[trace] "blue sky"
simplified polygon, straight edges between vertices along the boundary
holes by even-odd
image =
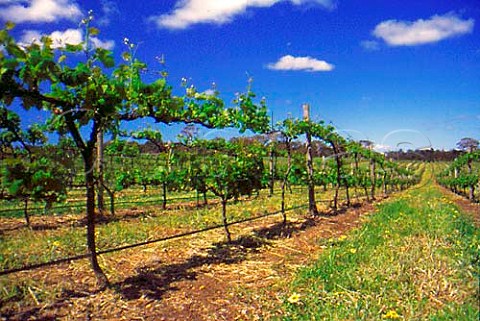
[[[480,2],[476,0],[387,0],[193,0],[123,1],[27,0],[0,0],[0,21],[16,21],[15,36],[25,43],[47,33],[60,42],[77,43],[81,37],[79,22],[91,8],[94,12],[96,25],[102,31],[94,43],[114,51],[117,56],[125,49],[124,37],[138,45],[136,56],[146,62],[152,70],[161,69],[155,57],[164,57],[171,84],[181,93],[181,79],[185,78],[200,90],[208,90],[214,82],[226,102],[230,102],[237,92],[246,90],[249,78],[253,78],[253,91],[267,100],[267,105],[275,121],[290,117],[301,117],[301,105],[309,102],[313,119],[334,123],[340,132],[355,139],[370,139],[380,147],[411,149],[426,147],[451,149],[463,137],[480,138]],[[180,127],[162,128],[166,139],[173,139]],[[132,125],[138,127],[149,125],[146,120]],[[210,136],[209,132],[202,130],[202,135]]]

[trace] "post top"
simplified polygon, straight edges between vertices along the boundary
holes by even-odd
[[[307,103],[306,103],[302,105],[303,111],[303,119],[308,121],[309,119],[310,121],[310,105]]]

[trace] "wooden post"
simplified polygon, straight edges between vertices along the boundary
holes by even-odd
[[[312,151],[311,140],[311,135],[309,131],[306,131],[306,156],[307,176],[308,184],[309,206],[309,214],[312,216],[318,216],[318,211],[316,206],[315,197],[315,191],[314,186],[315,188],[313,177],[314,172],[313,163]],[[310,121],[310,108],[309,104],[303,104],[302,109],[303,107],[303,117],[305,121]]]

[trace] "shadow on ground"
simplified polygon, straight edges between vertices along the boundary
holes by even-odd
[[[165,264],[161,262],[151,266],[145,267],[139,270],[137,275],[128,278],[121,282],[112,285],[126,300],[136,300],[143,296],[156,300],[160,300],[166,292],[177,290],[173,283],[178,281],[187,280],[197,280],[197,273],[194,269],[204,266],[218,264],[232,264],[240,262],[246,259],[248,253],[257,251],[263,246],[269,243],[264,239],[253,236],[243,236],[229,243],[227,242],[216,243],[211,247],[206,249],[204,254],[193,255],[184,262],[172,264]]]

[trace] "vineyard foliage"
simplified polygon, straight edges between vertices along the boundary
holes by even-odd
[[[446,168],[437,175],[437,181],[442,185],[448,188],[457,194],[461,194],[467,197],[472,201],[478,201],[478,196],[476,195],[480,189],[480,168],[479,164],[480,160],[480,150],[472,150],[458,157]]]
[[[125,41],[128,50],[122,55],[123,63],[116,65],[112,52],[94,46],[90,37],[98,34],[99,30],[91,26],[92,15],[82,21],[86,36],[84,42],[78,45],[67,44],[62,48],[54,48],[52,40],[48,37],[42,37],[39,44],[35,42],[28,45],[19,44],[10,34],[13,24],[8,23],[5,29],[0,31],[0,47],[2,47],[0,65],[0,102],[3,106],[20,105],[27,111],[33,108],[51,111],[51,117],[46,121],[45,129],[62,135],[69,134],[82,157],[85,177],[87,229],[87,241],[92,266],[100,287],[104,288],[108,285],[108,281],[97,260],[95,238],[95,191],[94,154],[99,134],[110,132],[115,135],[119,133],[121,123],[147,117],[161,123],[195,123],[211,128],[235,126],[242,131],[249,129],[264,131],[268,125],[268,118],[263,100],[257,105],[253,100],[255,95],[250,91],[240,94],[234,102],[235,106],[231,108],[225,108],[223,102],[217,94],[209,95],[198,93],[194,86],[190,86],[183,97],[174,96],[163,72],[161,77],[151,82],[144,81],[147,65],[135,58],[135,45]],[[79,59],[80,53],[84,54],[85,59]]]
[[[217,91],[199,92],[193,85],[183,84],[186,93],[182,96],[173,95],[173,87],[168,84],[165,71],[158,79],[148,81],[149,66],[135,58],[136,46],[127,41],[122,63],[116,64],[110,51],[95,47],[88,37],[98,34],[99,30],[90,26],[92,17],[82,20],[86,35],[85,42],[79,45],[66,45],[62,48],[54,48],[50,37],[43,37],[38,44],[20,45],[10,34],[12,23],[0,32],[0,136],[2,179],[0,189],[1,202],[25,202],[25,218],[29,225],[28,201],[45,203],[47,208],[68,198],[68,192],[80,187],[85,193],[87,237],[87,247],[93,269],[100,287],[108,286],[108,281],[97,259],[95,231],[96,218],[95,201],[101,190],[105,189],[110,198],[110,212],[114,215],[116,197],[120,191],[140,185],[145,193],[150,189],[162,189],[162,209],[167,208],[168,192],[181,191],[195,191],[207,204],[209,196],[218,198],[222,205],[222,219],[228,242],[232,239],[228,229],[227,202],[251,195],[270,184],[272,193],[275,180],[282,180],[282,212],[285,213],[285,192],[290,186],[307,184],[307,170],[303,155],[294,149],[293,144],[308,135],[327,147],[330,153],[320,160],[315,160],[314,184],[333,189],[332,207],[336,211],[340,205],[339,192],[345,191],[346,206],[350,204],[351,188],[358,199],[361,190],[367,199],[375,199],[378,188],[384,193],[409,187],[419,181],[421,170],[388,161],[385,156],[339,135],[333,126],[307,120],[288,119],[271,127],[265,100],[256,101],[250,83],[246,92],[238,94],[231,107],[227,107]],[[201,140],[194,136],[196,125],[208,128],[235,127],[242,133],[248,130],[261,134],[277,135],[277,141],[250,142],[240,139],[230,142],[223,139]],[[161,124],[182,123],[188,125],[179,144],[165,143],[160,132],[150,128],[128,134],[121,130],[122,123],[147,118]],[[25,115],[33,108],[48,111],[49,117],[46,121],[22,131],[20,118],[13,108],[22,108]],[[99,137],[107,134],[114,138],[105,145],[105,158],[101,160],[101,171],[95,166],[95,154],[99,146]],[[145,140],[157,146],[157,153],[141,153],[138,143],[130,141],[130,137],[139,140]],[[56,134],[60,137],[58,145],[50,146],[45,133]],[[270,156],[269,166],[264,166]]]

